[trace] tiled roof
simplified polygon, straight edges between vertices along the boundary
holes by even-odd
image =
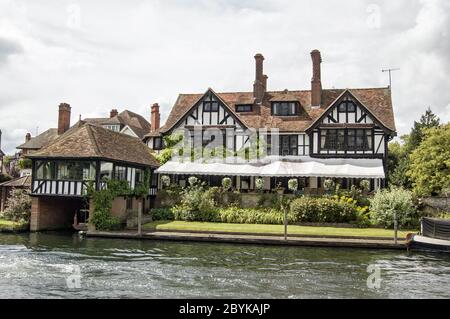
[[[41,148],[47,145],[56,139],[58,136],[57,128],[50,128],[42,133],[34,137],[33,137],[28,141],[21,145],[16,148],[18,149],[31,149],[36,150]]]
[[[111,118],[87,118],[83,120],[88,123],[100,125],[113,125],[115,124],[124,126],[128,126],[142,139],[145,135],[147,133],[151,130],[151,125],[145,118],[138,114],[125,109],[124,111],[115,116]]]
[[[263,103],[254,105],[252,112],[240,113],[234,112],[235,105],[252,103],[253,99],[253,92],[244,92],[216,93],[221,100],[229,107],[232,112],[245,126],[255,128],[277,128],[283,131],[304,131],[310,127],[347,89],[327,89],[322,91],[322,106],[317,108],[311,106],[311,90],[297,91],[270,91],[265,94]],[[348,89],[379,121],[391,131],[395,131],[395,125],[390,92],[389,88],[370,88],[366,89]],[[177,122],[201,99],[204,94],[180,94],[167,119],[165,125],[160,128],[159,133],[165,133],[170,131]],[[301,106],[301,113],[297,116],[272,116],[270,104],[274,101],[298,101]]]
[[[149,148],[137,138],[129,136],[125,134],[118,133],[94,124],[78,122],[78,127],[73,127],[59,138],[46,147],[28,156],[34,158],[48,157],[51,158],[98,158],[114,160],[156,167],[160,165],[150,152]]]
[[[24,177],[20,177],[1,183],[0,182],[0,187],[31,187],[31,176],[22,176]]]

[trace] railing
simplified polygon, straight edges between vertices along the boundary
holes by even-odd
[[[90,183],[94,183],[95,187],[95,182],[90,181],[68,180],[33,180],[32,191],[33,194],[42,195],[69,196],[81,197],[86,195],[88,188]],[[155,186],[150,187],[148,195],[155,196],[157,192],[157,187]],[[107,181],[101,181],[99,185],[99,189],[102,190],[107,188]]]
[[[46,195],[74,196],[80,197],[85,195],[87,191],[90,181],[68,180],[33,180],[32,191],[33,194]]]

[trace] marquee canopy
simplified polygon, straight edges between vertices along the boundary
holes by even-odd
[[[217,162],[209,163],[169,161],[157,169],[155,173],[164,174],[187,175],[207,175],[230,176],[249,176],[272,177],[325,177],[348,178],[385,178],[383,163],[381,159],[322,159],[307,157],[302,157],[301,159],[291,160],[276,160],[267,162],[247,163],[231,163]]]

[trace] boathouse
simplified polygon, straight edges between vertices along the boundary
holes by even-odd
[[[80,121],[50,144],[28,156],[32,161],[32,176],[31,185],[32,207],[30,226],[30,231],[35,231],[70,228],[73,222],[74,216],[82,210],[89,211],[89,201],[86,196],[90,185],[97,190],[106,187],[108,178],[127,181],[131,189],[142,183],[148,182],[144,177],[146,171],[150,171],[151,182],[154,170],[158,167],[158,162],[151,154],[149,149],[139,138],[119,133],[101,126]],[[118,217],[124,222],[129,212],[137,209],[138,203],[136,198],[119,197],[114,200],[111,214]],[[143,209],[149,209],[152,198],[156,193],[156,187],[150,189],[148,197],[143,200]]]

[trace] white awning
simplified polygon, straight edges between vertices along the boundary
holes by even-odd
[[[307,157],[300,157],[295,159],[270,161],[263,163],[207,163],[170,161],[158,168],[156,172],[160,174],[207,175],[232,176],[251,176],[274,177],[325,177],[348,178],[385,178],[383,163],[381,159],[322,159]]]

